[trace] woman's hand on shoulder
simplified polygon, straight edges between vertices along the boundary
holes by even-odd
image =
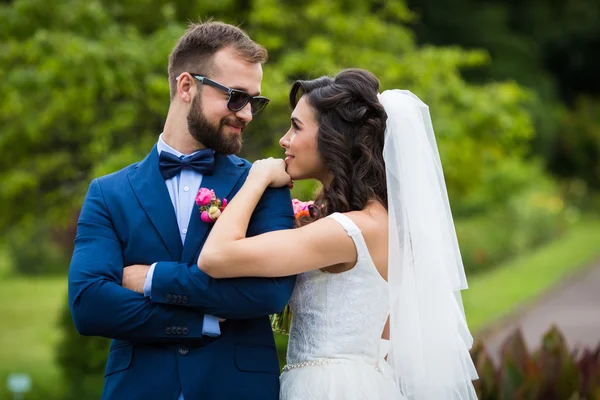
[[[291,185],[291,177],[285,172],[286,165],[284,159],[267,158],[269,159],[262,159],[254,162],[249,174],[249,178],[254,177],[264,180],[269,187],[281,187]]]

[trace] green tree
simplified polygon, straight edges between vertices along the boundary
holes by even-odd
[[[443,45],[453,44],[470,49],[484,49],[489,52],[493,62],[464,72],[464,76],[471,82],[483,82],[494,80],[513,79],[535,91],[537,99],[530,107],[537,133],[532,148],[534,154],[542,156],[548,168],[558,176],[570,178],[580,177],[596,188],[600,187],[600,181],[597,175],[588,173],[599,168],[598,157],[590,157],[580,150],[589,146],[591,130],[598,137],[600,126],[589,118],[585,119],[586,125],[578,124],[579,130],[572,130],[574,120],[582,116],[582,104],[600,102],[600,78],[597,73],[600,55],[597,49],[600,44],[600,2],[592,0],[544,1],[490,0],[483,2],[468,0],[449,0],[442,2],[431,0],[407,0],[408,5],[419,17],[413,24],[419,42],[424,44]]]
[[[449,47],[418,46],[409,25],[415,18],[403,2],[364,0],[305,1],[301,6],[290,0],[219,0],[199,2],[156,0],[130,1],[71,0],[52,4],[38,0],[18,0],[0,5],[0,148],[5,157],[0,159],[0,207],[11,212],[0,214],[0,233],[28,218],[41,218],[52,225],[69,224],[77,213],[89,181],[142,158],[153,145],[162,128],[169,103],[166,58],[189,19],[212,17],[239,25],[269,50],[270,60],[264,69],[263,92],[272,99],[269,109],[247,129],[244,156],[250,159],[281,154],[276,141],[288,130],[290,109],[286,101],[291,81],[335,73],[344,67],[368,68],[380,78],[383,89],[402,88],[411,90],[430,105],[451,198],[458,214],[468,214],[507,200],[511,193],[529,185],[512,172],[527,164],[524,157],[534,130],[526,107],[534,98],[514,82],[466,83],[460,71],[490,63],[486,52]],[[102,378],[106,340],[77,337],[66,310],[62,323],[66,333],[58,351],[72,397],[94,398],[88,383]],[[308,197],[313,189],[308,183],[295,192],[300,197]],[[92,378],[86,380],[75,369],[80,367]],[[508,161],[515,168],[499,168]]]
[[[454,48],[417,48],[411,31],[405,25],[413,16],[402,3],[367,1],[349,3],[345,1],[307,1],[301,9],[292,1],[256,0],[252,2],[228,1],[190,5],[184,1],[106,2],[73,0],[54,5],[32,0],[18,0],[0,7],[0,66],[0,119],[3,129],[0,139],[0,148],[5,155],[0,161],[0,207],[12,210],[0,216],[0,232],[29,215],[41,215],[53,222],[73,220],[90,178],[113,171],[143,157],[160,133],[168,105],[167,56],[189,17],[216,15],[227,22],[242,22],[242,27],[270,50],[271,61],[265,68],[264,91],[274,99],[268,110],[248,131],[245,155],[252,159],[262,155],[267,147],[274,155],[276,139],[286,131],[289,112],[287,94],[291,80],[333,73],[344,67],[356,66],[370,69],[381,78],[383,89],[397,87],[411,89],[430,105],[439,137],[451,192],[458,201],[481,185],[481,174],[515,151],[532,132],[528,114],[521,107],[529,98],[515,83],[493,83],[482,86],[470,85],[461,80],[460,69],[486,63],[485,53]]]

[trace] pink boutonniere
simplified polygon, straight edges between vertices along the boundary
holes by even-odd
[[[292,199],[293,210],[295,219],[298,219],[304,216],[310,216],[310,213],[309,209],[314,203],[314,201],[310,201],[304,202],[296,199]]]
[[[216,196],[213,190],[205,188],[200,188],[197,193],[195,202],[199,207],[201,214],[201,218],[203,222],[208,223],[213,223],[217,220],[221,213],[225,208],[227,204],[227,199],[224,198],[222,201],[218,198]]]

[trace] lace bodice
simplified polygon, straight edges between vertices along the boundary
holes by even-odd
[[[381,335],[388,315],[388,290],[387,283],[380,275],[373,262],[359,228],[346,215],[335,213],[327,217],[339,222],[354,242],[357,250],[357,264],[351,269],[341,273],[329,273],[316,270],[299,275],[290,302],[293,314],[288,347],[287,362],[291,364],[326,358],[351,360],[375,365],[381,357],[380,352]]]

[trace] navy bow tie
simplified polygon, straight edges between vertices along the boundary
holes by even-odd
[[[161,152],[159,158],[159,168],[162,175],[165,180],[173,177],[180,173],[183,168],[188,168],[204,175],[212,175],[214,167],[214,155],[212,149],[204,149],[199,151],[191,156],[179,158],[171,153],[164,151]]]

